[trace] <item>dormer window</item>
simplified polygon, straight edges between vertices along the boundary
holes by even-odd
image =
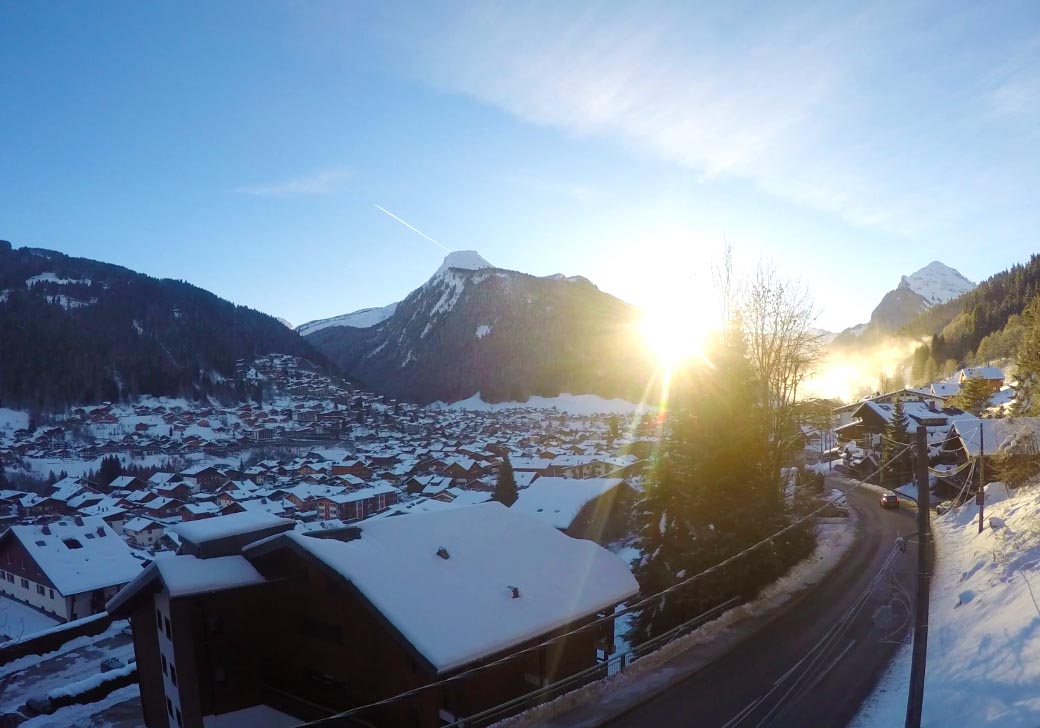
[[[72,538],[64,539],[63,538],[63,542],[67,548],[72,549],[79,549],[83,547],[80,541],[76,539]]]

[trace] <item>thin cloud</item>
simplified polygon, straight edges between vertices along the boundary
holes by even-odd
[[[853,225],[876,227],[900,234],[919,235],[939,227],[955,228],[967,209],[1003,204],[1009,197],[986,182],[989,167],[1022,167],[1022,137],[986,120],[988,106],[1019,115],[1031,112],[1038,97],[1028,72],[996,90],[983,82],[989,69],[1003,60],[998,44],[957,55],[989,23],[994,33],[1006,29],[983,8],[909,5],[846,7],[814,6],[794,12],[749,11],[747,6],[636,4],[624,12],[573,11],[565,4],[486,4],[441,13],[436,24],[412,17],[395,30],[411,72],[443,90],[458,93],[503,110],[528,123],[555,128],[575,136],[605,138],[692,170],[703,183],[723,178],[748,181],[770,195],[808,209],[836,215]],[[1020,178],[1011,195],[1018,200],[1031,185]],[[1026,56],[1022,65],[1036,73],[1036,56]]]
[[[333,167],[320,170],[310,174],[290,178],[282,181],[269,184],[244,186],[236,188],[235,192],[252,196],[274,198],[290,198],[307,197],[328,195],[342,187],[343,183],[350,179],[351,175],[347,169],[340,167]]]

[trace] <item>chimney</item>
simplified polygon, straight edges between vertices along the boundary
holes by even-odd
[[[520,591],[518,587],[514,586],[510,586],[509,588],[511,592],[511,598],[516,599],[520,597]]]
[[[81,527],[85,524],[84,523],[81,517],[77,516],[74,519],[75,526],[79,526]]]
[[[450,556],[446,548],[441,547],[437,550],[436,555],[445,560],[449,560]]]

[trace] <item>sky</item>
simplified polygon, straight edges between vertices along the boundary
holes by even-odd
[[[710,263],[728,243],[743,267],[764,256],[814,290],[822,327],[835,331],[862,321],[899,278],[938,258],[976,282],[1036,252],[1040,205],[1040,6],[1034,2],[599,3],[99,2],[0,4],[0,239],[115,263],[155,276],[182,279],[296,324],[398,300],[433,274],[447,249],[475,249],[494,265],[538,275],[583,274],[602,289],[640,306],[670,295],[707,296]]]

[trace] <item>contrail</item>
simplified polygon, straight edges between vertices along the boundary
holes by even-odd
[[[425,238],[439,247],[448,253],[452,252],[450,249],[401,218],[377,204],[374,204],[374,207],[405,226],[414,232]]]

